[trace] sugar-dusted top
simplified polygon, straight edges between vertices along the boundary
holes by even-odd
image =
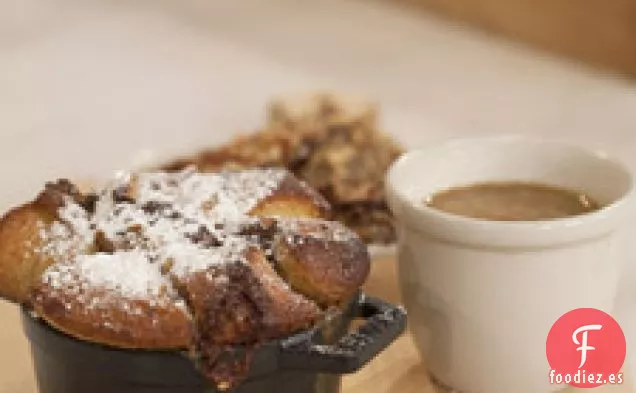
[[[358,239],[357,235],[350,229],[346,227],[341,223],[337,221],[330,221],[308,218],[295,218],[291,219],[285,219],[279,220],[277,224],[283,234],[289,236],[294,236],[302,238],[307,237],[319,240],[338,242],[347,242]]]
[[[106,290],[131,299],[144,299],[148,297],[157,298],[170,294],[170,286],[168,281],[161,273],[156,264],[151,262],[143,253],[136,250],[131,251],[120,251],[112,254],[100,253],[77,256],[72,264],[59,264],[46,271],[43,277],[43,281],[55,289],[69,290],[68,284],[73,282],[75,290],[81,293],[88,288],[97,288]]]
[[[41,233],[43,244],[39,252],[52,256],[57,262],[44,275],[44,281],[54,287],[80,281],[87,286],[118,290],[122,295],[131,297],[156,296],[164,284],[161,272],[166,269],[179,277],[205,269],[216,264],[243,261],[245,250],[253,239],[238,233],[243,226],[254,221],[248,214],[262,200],[274,192],[288,174],[285,170],[264,169],[210,174],[203,174],[188,170],[176,173],[164,173],[120,174],[102,190],[87,200],[79,200],[68,194],[58,212],[59,220],[48,226],[42,226]]]

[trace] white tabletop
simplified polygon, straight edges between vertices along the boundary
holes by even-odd
[[[249,0],[230,2],[198,0],[107,1],[103,0],[0,0],[0,148],[2,189],[0,211],[33,195],[46,180],[60,176],[103,177],[118,168],[184,152],[230,138],[233,132],[252,129],[262,121],[265,101],[273,94],[329,89],[370,96],[382,104],[382,121],[386,129],[411,148],[444,138],[463,135],[514,133],[537,135],[573,141],[610,152],[636,168],[636,84],[596,74],[584,67],[542,55],[478,33],[471,33],[420,14],[394,9],[372,1],[323,0],[316,2]],[[636,316],[624,311],[633,306],[635,271],[636,249],[631,253],[618,313],[636,354]]]

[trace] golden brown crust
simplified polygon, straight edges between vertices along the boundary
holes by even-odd
[[[142,254],[132,249],[113,253],[97,253],[80,255],[68,260],[54,263],[45,270],[32,294],[34,311],[53,326],[75,337],[97,343],[124,348],[166,349],[187,347],[191,341],[192,329],[190,318],[184,303],[177,295],[169,280],[160,273],[159,267]]]
[[[31,289],[38,281],[44,269],[52,263],[52,258],[34,251],[42,246],[42,240],[40,236],[40,230],[54,220],[55,216],[48,209],[44,208],[36,202],[32,202],[11,210],[0,221],[0,296],[11,301],[24,304],[28,302]]]
[[[278,275],[261,250],[251,249],[248,258],[251,269],[257,279],[261,289],[268,299],[260,306],[264,316],[262,325],[264,328],[263,335],[268,339],[287,336],[293,333],[309,328],[318,320],[322,313],[320,309],[314,301],[294,292],[284,280]]]
[[[339,305],[343,302],[349,300],[364,282],[368,276],[370,265],[370,259],[366,246],[353,232],[336,222],[299,220],[281,223],[282,231],[276,238],[274,242],[274,254],[279,271],[295,290],[316,301],[322,306]]]
[[[34,311],[51,325],[60,330],[79,339],[110,346],[131,349],[185,349],[191,343],[192,333],[192,322],[184,307],[180,307],[178,303],[166,302],[155,304],[150,301],[119,298],[114,303],[107,300],[113,295],[104,290],[89,290],[83,294],[83,301],[78,301],[77,296],[63,289],[56,289],[45,283],[35,291]]]
[[[269,216],[286,217],[302,217],[327,218],[331,215],[329,203],[322,196],[312,189],[305,183],[300,181],[291,175],[287,175],[280,183],[277,189],[272,192],[273,193],[260,201],[250,212],[251,215],[265,217]]]
[[[30,293],[37,284],[44,270],[54,262],[54,258],[43,249],[45,241],[42,237],[43,232],[49,229],[52,223],[60,220],[58,210],[69,199],[83,206],[89,206],[92,201],[91,197],[80,193],[73,183],[65,179],[60,180],[46,184],[44,190],[32,201],[9,211],[0,220],[0,296],[17,303],[26,304],[30,302]],[[69,246],[69,252],[76,251],[82,252],[89,251],[82,245],[77,245],[82,249],[74,250]]]
[[[40,233],[58,218],[57,209],[64,204],[64,198],[69,197],[79,199],[79,193],[70,181],[63,179],[53,183],[47,183],[44,190],[33,201],[20,206],[9,211],[0,220],[0,296],[12,301],[23,304],[29,302],[31,290],[37,283],[43,271],[53,262],[52,258],[44,253],[36,252],[44,245]]]

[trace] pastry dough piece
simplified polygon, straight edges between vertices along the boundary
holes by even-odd
[[[169,280],[162,276],[157,265],[148,261],[146,256],[136,250],[109,254],[100,253],[78,256],[75,260],[50,266],[44,273],[40,285],[34,290],[34,309],[39,316],[58,329],[79,339],[115,347],[133,349],[182,349],[190,346],[192,335],[191,319],[183,301],[178,297]]]
[[[72,217],[59,217],[58,210],[69,200],[78,201],[84,204],[90,202],[67,180],[60,180],[53,183],[47,183],[44,190],[32,201],[10,210],[0,220],[0,296],[14,302],[25,304],[29,302],[31,290],[38,282],[45,268],[53,263],[60,253],[71,253],[86,251],[90,246],[80,241],[75,242],[71,240],[73,228],[64,220]],[[47,248],[46,232],[60,240],[60,247],[53,249]]]
[[[336,221],[301,220],[285,220],[278,223],[280,231],[275,238],[273,245],[274,257],[279,271],[286,281],[297,291],[314,300],[324,307],[341,304],[349,300],[364,282],[369,274],[370,259],[366,246],[355,233]]]
[[[298,217],[328,218],[331,213],[329,204],[323,197],[305,183],[299,180],[288,173],[286,173],[276,188],[271,194],[263,199],[250,211],[250,215],[257,216]]]

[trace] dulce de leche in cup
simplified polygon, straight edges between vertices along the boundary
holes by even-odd
[[[432,379],[460,393],[546,393],[561,389],[562,385],[551,384],[548,377],[550,369],[546,355],[546,340],[551,327],[563,314],[578,308],[595,308],[611,314],[616,295],[620,267],[623,257],[620,232],[633,209],[633,176],[625,166],[599,153],[561,143],[515,136],[455,140],[407,153],[394,164],[387,177],[388,203],[395,216],[398,233],[399,279],[404,301],[410,316],[410,326]]]

